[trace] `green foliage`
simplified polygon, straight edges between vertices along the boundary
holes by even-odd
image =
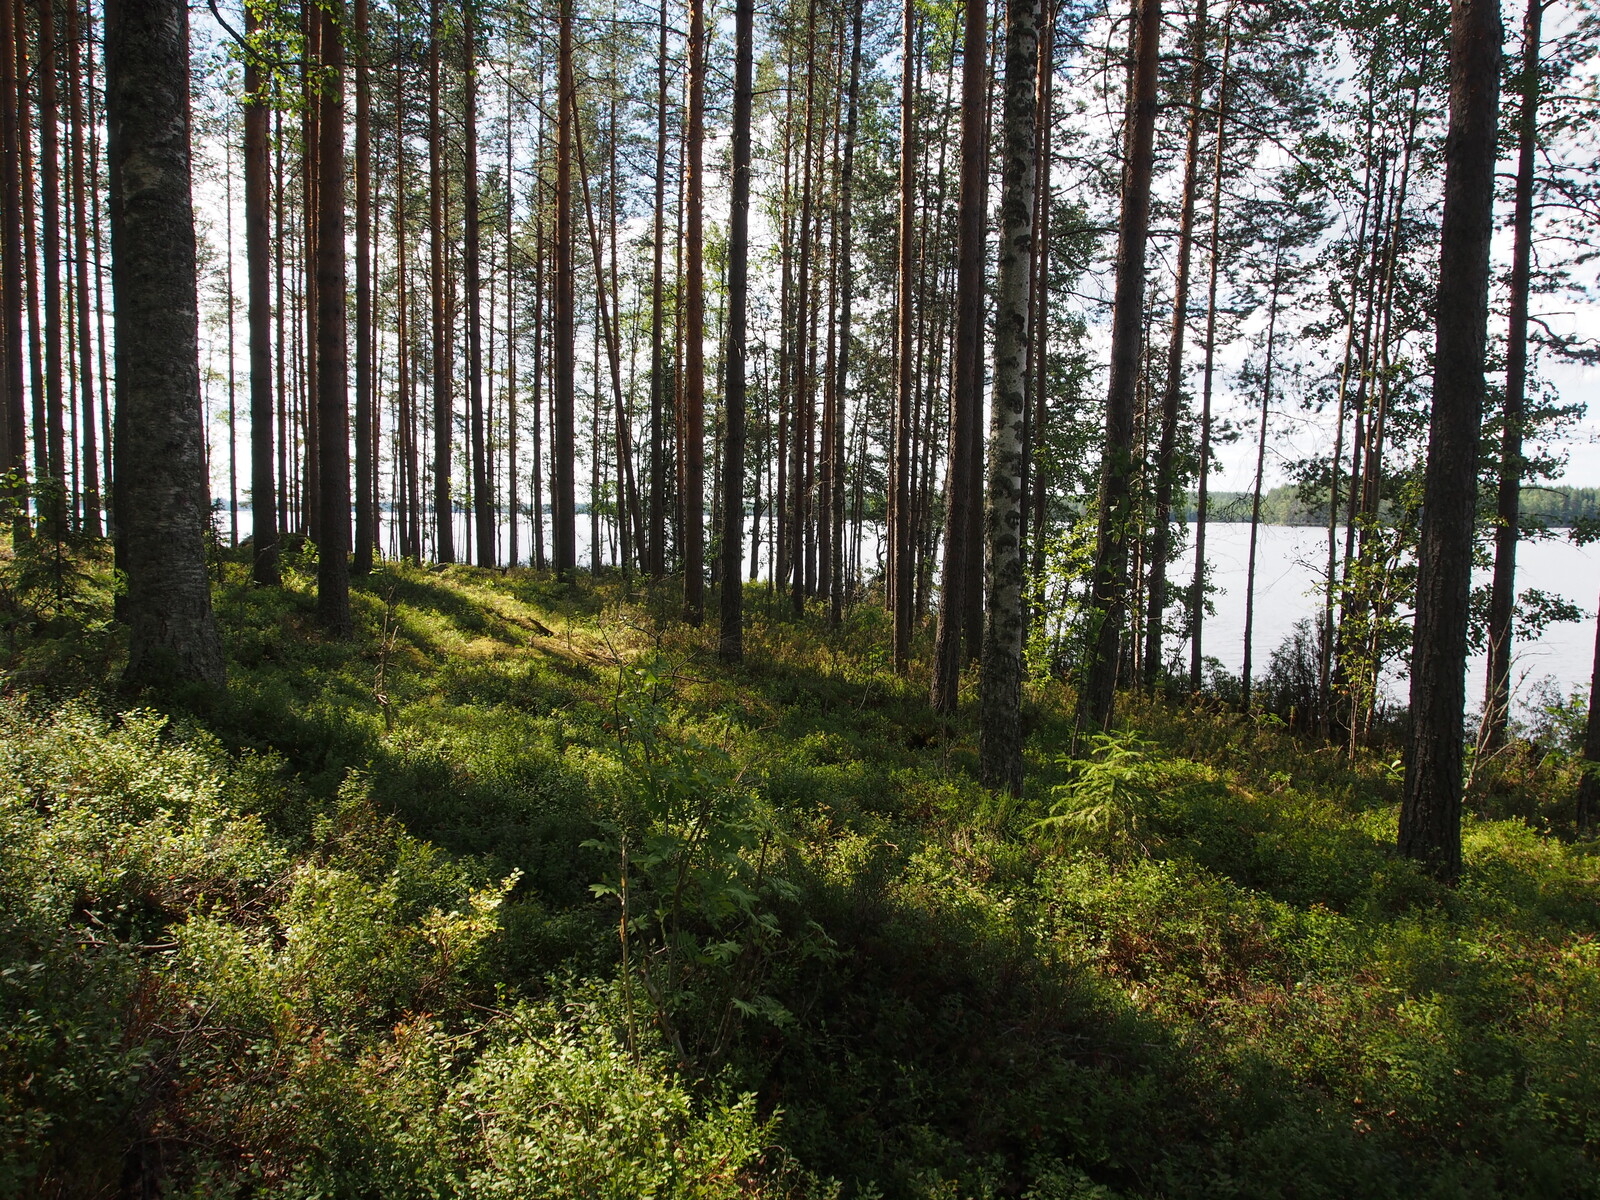
[[[1148,854],[1148,848],[1141,839],[1141,824],[1163,781],[1163,771],[1151,752],[1155,747],[1128,731],[1090,735],[1091,754],[1088,758],[1062,760],[1069,773],[1069,782],[1055,786],[1051,814],[1035,824],[1065,836],[1101,841],[1120,847],[1132,847]]]
[[[1468,878],[1444,890],[1391,852],[1399,794],[1393,749],[1352,757],[1235,711],[1122,697],[1126,726],[1072,758],[1073,698],[1041,671],[1026,700],[1030,787],[1021,798],[992,797],[973,780],[977,732],[968,714],[929,719],[922,680],[883,663],[884,614],[861,605],[838,631],[753,609],[744,668],[718,665],[708,633],[653,622],[671,603],[523,574],[386,566],[352,592],[358,637],[331,644],[314,625],[310,574],[289,555],[284,590],[251,588],[231,559],[216,598],[232,655],[229,696],[187,716],[112,711],[102,698],[0,705],[0,1194],[96,1195],[132,1186],[174,1196],[1212,1197],[1595,1196],[1600,1136],[1599,856],[1566,836],[1574,765],[1561,753],[1509,752],[1480,768],[1465,832]],[[109,616],[105,566],[93,556],[85,621]]]

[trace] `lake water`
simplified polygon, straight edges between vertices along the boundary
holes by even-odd
[[[1555,539],[1519,543],[1517,592],[1535,588],[1571,601],[1592,618],[1581,622],[1552,624],[1535,640],[1514,632],[1512,679],[1514,704],[1524,707],[1535,698],[1541,681],[1551,681],[1562,695],[1589,685],[1594,651],[1593,616],[1600,593],[1600,548],[1580,547]],[[1326,530],[1306,527],[1262,526],[1259,532],[1255,614],[1252,654],[1255,672],[1264,671],[1272,651],[1287,637],[1298,620],[1320,616],[1322,576],[1326,563]],[[1217,587],[1215,616],[1208,618],[1204,648],[1230,671],[1241,670],[1250,526],[1244,523],[1209,523],[1207,530],[1207,557],[1211,565],[1210,579]],[[1486,658],[1480,654],[1469,663],[1466,694],[1469,708],[1480,707],[1486,683]],[[1409,685],[1403,673],[1392,671],[1386,676],[1389,693],[1403,698]],[[1188,583],[1192,569],[1193,526],[1189,529],[1190,556],[1175,576],[1179,583]],[[1474,585],[1487,582],[1488,572],[1475,572]]]

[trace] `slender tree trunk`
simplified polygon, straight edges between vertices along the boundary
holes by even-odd
[[[706,43],[704,0],[690,0],[687,125],[686,130],[686,297],[683,425],[684,617],[689,624],[699,626],[704,616],[704,341],[704,287],[703,244],[704,174],[703,167]]]
[[[55,0],[38,0],[39,24],[38,102],[41,232],[42,236],[45,422],[48,474],[53,490],[43,497],[42,513],[47,527],[58,538],[66,533],[69,496],[67,488],[62,336],[63,291],[61,277],[62,250],[56,52],[59,45],[54,20]]]
[[[1368,121],[1367,158],[1353,259],[1347,332],[1336,404],[1335,442],[1330,460],[1329,508],[1327,523],[1327,550],[1319,654],[1319,722],[1324,736],[1331,736],[1333,717],[1332,669],[1335,643],[1335,613],[1337,601],[1337,533],[1339,518],[1339,492],[1350,375],[1357,364],[1354,357],[1360,300],[1367,225],[1371,217],[1372,185],[1371,125]]]
[[[1459,879],[1464,682],[1478,449],[1482,405],[1502,31],[1497,0],[1459,0],[1452,10],[1450,66],[1450,124],[1446,152],[1445,206],[1442,220],[1434,381],[1419,553],[1419,571],[1411,673],[1411,733],[1398,841],[1400,850],[1445,883]]]
[[[371,185],[372,157],[368,22],[368,0],[354,0],[354,21],[356,65],[355,197],[356,204],[355,357],[356,412],[355,417],[355,530],[352,572],[363,576],[371,571],[375,551],[377,509],[374,493],[377,464],[373,435],[377,426],[372,356],[373,314],[371,263],[373,244]]]
[[[276,486],[273,460],[274,434],[271,347],[271,304],[268,261],[270,188],[268,154],[268,124],[269,96],[255,52],[246,52],[244,60],[245,146],[244,150],[245,220],[251,407],[251,448],[252,578],[258,585],[277,586],[280,582],[278,563],[279,541]],[[248,5],[244,6],[247,37],[259,34],[259,15]]]
[[[813,155],[815,128],[817,68],[815,50],[817,0],[809,0],[806,7],[805,68],[805,127],[801,152],[801,202],[798,229],[798,265],[795,282],[791,430],[789,533],[789,557],[792,565],[791,594],[792,611],[796,617],[802,615],[805,590],[805,552],[807,481],[807,455],[810,445],[810,416],[813,409],[811,382],[813,375],[808,369],[812,315],[811,265],[813,194]]]
[[[0,288],[0,334],[3,338],[3,380],[0,389],[0,471],[14,472],[21,488],[25,488],[26,449],[23,360],[23,284],[21,223],[22,187],[19,133],[17,58],[25,30],[18,27],[10,0],[0,0],[0,194]]]
[[[508,439],[506,492],[509,511],[508,563],[513,566],[519,565],[520,555],[519,533],[518,450],[519,423],[517,377],[516,269],[513,259],[515,251],[515,190],[513,116],[514,112],[510,54],[508,49],[506,88],[505,161],[506,183],[505,215],[506,227],[506,291],[507,315],[506,338],[507,362],[507,427]]]
[[[754,0],[737,0],[735,15],[735,59],[731,217],[728,256],[728,320],[726,358],[726,404],[727,424],[724,448],[722,514],[723,520],[719,650],[724,661],[742,660],[742,589],[740,563],[743,537],[747,335],[748,253],[753,85]]]
[[[574,251],[572,221],[572,146],[576,117],[575,80],[573,70],[573,0],[559,0],[558,121],[556,156],[556,250],[554,309],[554,420],[552,432],[553,536],[554,565],[563,578],[576,567],[575,460],[575,390]]]
[[[857,134],[864,0],[855,0],[851,13],[851,47],[846,126],[841,175],[840,230],[841,259],[839,268],[840,292],[839,349],[834,386],[833,439],[831,454],[833,465],[831,479],[832,559],[829,625],[836,630],[841,625],[845,600],[844,522],[846,441],[845,436],[846,397],[849,393],[849,377],[854,283],[852,233],[852,209],[855,143]]]
[[[346,318],[344,82],[345,57],[342,1],[331,0],[331,6],[319,12],[323,74],[320,93],[316,285],[317,303],[316,420],[319,432],[320,454],[318,478],[321,524],[318,536],[318,618],[333,637],[346,638],[352,633],[348,559],[351,543],[351,515]]]
[[[1264,374],[1255,471],[1252,495],[1252,506],[1246,577],[1246,593],[1241,680],[1241,710],[1248,714],[1251,705],[1256,571],[1263,484],[1274,362],[1276,321],[1278,316],[1281,281],[1281,241],[1275,256],[1270,294]]]
[[[1141,357],[1146,244],[1148,233],[1161,16],[1161,0],[1140,0],[1134,37],[1133,68],[1127,112],[1127,158],[1124,171],[1111,348],[1111,365],[1093,587],[1090,643],[1080,704],[1082,724],[1108,729],[1113,711],[1121,635],[1128,603],[1128,554],[1135,516],[1130,487],[1134,464],[1134,410]]]
[[[666,167],[668,138],[668,69],[667,46],[668,30],[666,0],[662,0],[659,10],[659,41],[657,67],[657,109],[654,218],[652,244],[651,309],[651,423],[648,544],[646,554],[646,569],[653,578],[660,579],[665,572],[666,509],[665,367],[663,337],[663,277]]]
[[[1487,716],[1487,742],[1492,747],[1504,743],[1509,715],[1516,558],[1519,528],[1528,348],[1528,313],[1530,284],[1533,198],[1539,98],[1541,21],[1545,0],[1529,0],[1525,21],[1518,134],[1519,160],[1515,189],[1513,254],[1505,388],[1496,511],[1495,554],[1488,623],[1489,652],[1485,704]]]
[[[435,559],[443,564],[455,561],[453,537],[453,500],[451,484],[451,461],[453,416],[451,339],[447,321],[443,198],[445,185],[443,115],[441,109],[441,32],[438,5],[430,8],[429,74],[430,264],[431,269],[434,451],[433,474],[435,525]]]
[[[532,566],[541,570],[545,567],[545,535],[544,530],[546,499],[544,488],[543,449],[544,400],[543,393],[545,370],[544,337],[547,302],[545,282],[546,243],[544,217],[546,205],[543,180],[545,141],[544,115],[541,111],[537,144],[533,206],[535,249],[531,408],[532,414],[531,441],[530,500],[533,546]]]
[[[102,242],[99,133],[102,113],[96,99],[94,52],[89,49],[85,55],[85,74],[89,108],[89,195],[95,300],[95,329],[99,387],[102,502],[104,507],[107,534],[115,537],[115,517],[110,499],[112,487],[112,432],[107,340],[104,328],[107,307],[104,295],[106,263]],[[87,45],[95,45],[93,9],[85,11],[84,35]]]
[[[31,122],[29,118],[29,81],[34,73],[28,57],[28,33],[25,0],[15,0],[15,16],[19,120],[18,133],[27,311],[29,324],[29,343],[26,354],[29,365],[34,477],[37,485],[46,485],[51,478],[45,401],[46,392],[44,368],[46,357],[40,305],[38,223],[35,210],[35,176],[33,165]],[[34,511],[39,512],[37,497]]]
[[[1033,213],[1036,169],[1036,83],[1039,0],[1008,0],[1003,138],[1003,181],[995,324],[995,380],[991,406],[987,511],[988,620],[982,659],[980,773],[986,785],[1020,796],[1023,779],[1023,735],[1020,708],[1023,640],[1022,485],[1025,452],[1023,433],[1027,403],[1025,373],[1029,335],[1030,280],[1033,276]]]
[[[1023,504],[1023,550],[1031,552],[1031,579],[1027,585],[1038,597],[1037,603],[1042,609],[1048,489],[1039,449],[1044,445],[1048,418],[1050,385],[1048,351],[1049,321],[1051,172],[1053,113],[1053,56],[1057,17],[1057,0],[1046,0],[1039,42],[1038,116],[1036,124],[1037,152],[1037,195],[1035,207],[1034,271],[1029,349],[1029,378],[1031,414],[1026,414]],[[1034,615],[1025,611],[1025,621]]]
[[[590,189],[582,135],[580,128],[575,137],[580,177],[583,182],[583,194],[586,222],[593,258],[596,288],[596,311],[600,334],[605,346],[612,386],[618,473],[618,489],[616,501],[617,526],[622,544],[624,562],[629,558],[629,520],[637,511],[638,501],[632,485],[631,461],[632,447],[621,375],[620,327],[608,306],[605,283],[606,277],[603,246]],[[597,422],[599,409],[599,382],[597,374],[595,401]]]
[[[320,183],[319,176],[321,138],[319,122],[322,114],[315,64],[325,62],[320,45],[324,27],[316,0],[302,0],[301,8],[306,40],[302,70],[302,98],[301,189],[302,246],[301,279],[303,284],[301,314],[306,334],[298,345],[303,358],[300,394],[305,450],[301,483],[302,527],[315,542],[322,533],[320,470],[320,427],[316,407],[316,356],[320,341],[317,325],[320,315],[317,274]]]
[[[901,133],[899,240],[899,294],[896,347],[898,375],[891,446],[889,516],[889,588],[894,631],[893,652],[896,669],[904,669],[909,657],[912,631],[914,554],[910,488],[911,427],[916,406],[913,343],[916,296],[914,265],[916,244],[916,192],[915,83],[917,6],[914,0],[905,0],[903,11],[902,66],[900,107]],[[975,6],[967,4],[969,17]]]
[[[276,428],[277,527],[280,539],[290,528],[290,497],[292,489],[289,466],[290,445],[293,435],[289,417],[289,357],[286,333],[286,315],[289,308],[285,266],[285,213],[283,111],[278,107],[275,119],[274,192],[274,235],[272,239],[275,292],[277,301],[274,307]]]
[[[486,440],[483,382],[482,313],[480,267],[481,245],[476,109],[477,105],[476,61],[477,57],[476,0],[469,0],[462,6],[463,24],[464,253],[463,259],[468,342],[468,384],[473,502],[477,536],[477,559],[479,566],[494,567],[498,560],[493,498]]]
[[[966,0],[961,107],[961,189],[958,210],[956,320],[949,445],[944,556],[941,573],[940,603],[930,695],[932,710],[943,715],[954,712],[958,704],[969,556],[977,551],[971,542],[970,509],[977,499],[972,493],[968,463],[972,444],[977,439],[982,400],[983,279],[987,180],[985,134],[987,115],[987,9],[983,0]]]
[[[203,534],[209,506],[203,468],[194,220],[190,190],[188,11],[180,0],[109,0],[105,18],[107,117],[109,131],[117,397],[116,470],[119,558],[127,582],[122,611],[129,627],[129,657],[124,680],[134,686],[198,682],[220,687],[225,682],[224,658],[211,607]]]
[[[90,266],[85,175],[84,133],[86,124],[81,65],[84,50],[79,28],[77,0],[67,0],[66,34],[68,55],[69,107],[71,138],[71,183],[73,206],[77,333],[81,419],[83,532],[97,539],[102,531],[97,460],[93,352],[88,281]],[[237,509],[235,492],[235,538],[237,542]],[[232,344],[232,327],[230,322],[230,348]]]
[[[1148,582],[1143,685],[1153,691],[1163,668],[1163,634],[1167,592],[1167,570],[1171,549],[1172,504],[1177,472],[1177,440],[1190,268],[1191,261],[1208,32],[1206,1],[1197,0],[1192,27],[1193,48],[1190,65],[1189,114],[1178,242],[1178,258],[1174,286],[1172,329],[1168,348],[1156,466],[1154,528]]]

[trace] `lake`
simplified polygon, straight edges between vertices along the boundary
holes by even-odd
[[[1517,592],[1534,587],[1572,602],[1591,617],[1591,621],[1551,624],[1537,640],[1514,633],[1512,677],[1514,706],[1525,709],[1543,681],[1551,681],[1562,695],[1589,685],[1594,651],[1593,615],[1600,592],[1600,548],[1580,547],[1555,539],[1519,544]],[[1319,617],[1322,605],[1321,589],[1326,562],[1326,530],[1310,527],[1262,526],[1259,533],[1254,634],[1252,652],[1255,673],[1264,672],[1272,653],[1300,619]],[[1236,671],[1242,668],[1244,615],[1250,526],[1245,523],[1208,523],[1207,544],[1217,614],[1207,620],[1205,652],[1221,661],[1225,669]],[[1486,657],[1479,654],[1468,664],[1467,707],[1480,707],[1486,683]],[[1385,675],[1390,694],[1403,698],[1409,685],[1403,672],[1391,671]],[[1188,583],[1192,569],[1192,548],[1186,563],[1178,567],[1177,582]],[[1488,581],[1488,572],[1474,573],[1474,586]],[[1190,525],[1187,544],[1193,548],[1193,529]]]

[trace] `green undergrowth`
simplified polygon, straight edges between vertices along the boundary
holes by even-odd
[[[1350,757],[1226,711],[1126,697],[1117,733],[1074,743],[1071,695],[1036,684],[1026,704],[1030,782],[1020,800],[993,796],[977,785],[974,723],[929,714],[925,676],[892,672],[880,613],[858,606],[836,632],[752,587],[744,666],[720,665],[713,632],[677,625],[674,597],[614,580],[565,584],[538,573],[385,566],[355,589],[356,639],[330,643],[314,625],[310,564],[291,559],[283,591],[252,589],[232,562],[216,592],[231,663],[227,693],[156,699],[117,693],[110,589],[97,584],[75,608],[14,620],[0,728],[0,1195],[671,1197],[1459,1197],[1600,1195],[1600,856],[1570,835],[1568,767],[1508,753],[1474,778],[1462,887],[1441,890],[1392,853],[1399,793],[1393,752]],[[45,689],[41,663],[72,682]]]

